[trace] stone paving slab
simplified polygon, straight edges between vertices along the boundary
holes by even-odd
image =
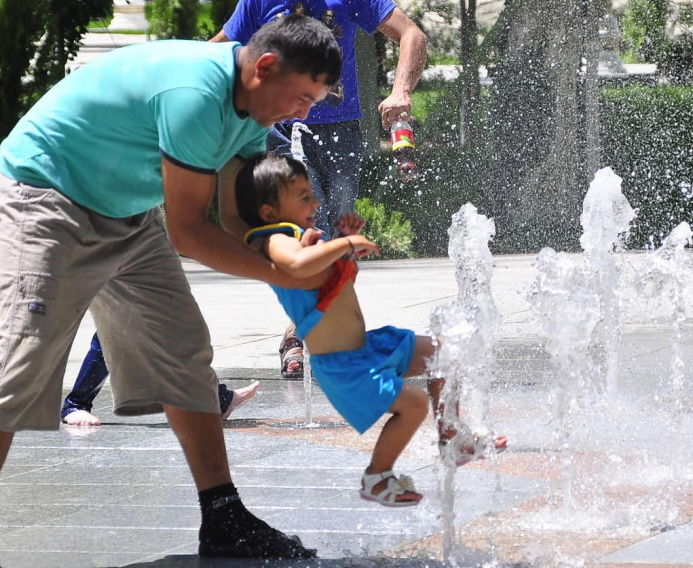
[[[612,554],[600,560],[600,563],[643,564],[666,564],[684,566],[693,566],[693,523],[689,523],[677,529],[665,532],[649,539],[639,542]]]
[[[75,447],[65,446],[62,459],[40,464],[43,452],[57,450],[61,440],[70,441],[70,432],[80,429],[63,427],[58,433],[18,432],[16,444],[0,477],[0,497],[5,506],[0,514],[0,567],[11,568],[48,565],[59,566],[128,566],[138,559],[174,554],[195,558],[196,534],[199,518],[196,496],[179,451],[171,447],[170,432],[143,426],[109,424],[107,414],[105,425],[77,438]],[[230,427],[225,432],[231,453],[257,449],[253,457],[239,462],[233,469],[237,485],[248,506],[281,530],[301,535],[306,545],[319,548],[323,558],[363,557],[378,556],[407,543],[431,536],[439,529],[439,505],[431,493],[423,506],[404,511],[385,509],[360,500],[356,488],[360,474],[370,455],[362,450],[312,442],[310,430],[301,432],[304,439],[254,433],[255,427],[241,431]],[[496,474],[469,469],[459,472],[460,485],[475,489],[459,491],[456,497],[463,522],[485,514],[491,506],[505,506],[524,501],[541,492],[546,484],[514,476],[506,476],[505,491],[496,499]],[[430,460],[403,457],[398,466],[411,473],[422,488],[435,494],[435,472]],[[137,445],[141,433],[144,444]]]
[[[199,519],[196,494],[178,444],[161,415],[125,418],[112,416],[110,387],[107,383],[94,408],[104,423],[102,427],[19,433],[0,478],[0,564],[1,568],[176,567],[270,566],[304,568],[442,566],[441,475],[432,422],[427,422],[398,463],[398,470],[412,475],[427,497],[420,507],[393,511],[359,500],[356,488],[379,428],[360,436],[347,428],[300,428],[306,413],[304,382],[279,380],[277,348],[286,320],[267,285],[217,274],[194,262],[183,262],[194,293],[210,326],[218,375],[233,388],[262,377],[263,386],[253,401],[233,414],[224,431],[234,477],[248,507],[283,530],[300,534],[306,544],[320,549],[321,560],[265,563],[199,559],[195,553]],[[679,404],[681,416],[668,416],[673,404],[667,389],[673,341],[668,326],[650,324],[638,313],[627,315],[619,356],[623,391],[617,400],[599,399],[584,411],[571,439],[576,506],[572,526],[555,521],[565,480],[552,414],[552,390],[557,374],[544,349],[545,342],[525,301],[534,276],[533,256],[497,257],[492,290],[504,319],[496,351],[497,367],[489,405],[494,428],[509,435],[512,446],[496,463],[476,464],[460,469],[455,478],[456,557],[465,559],[461,566],[577,568],[621,568],[693,565],[686,554],[693,518],[693,448],[680,441],[693,437],[693,394],[689,380]],[[432,307],[448,303],[456,294],[452,264],[445,259],[362,263],[358,284],[368,327],[393,323],[425,332]],[[89,316],[80,327],[70,358],[63,388],[69,389],[95,329]],[[315,422],[334,425],[341,421],[315,386],[312,407]],[[693,357],[693,327],[689,318],[684,324],[681,351],[688,378]],[[636,530],[628,525],[631,518],[645,523]],[[548,510],[552,526],[541,528]],[[605,519],[613,524],[595,529]]]

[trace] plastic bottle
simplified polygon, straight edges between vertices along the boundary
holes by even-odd
[[[392,143],[392,149],[396,158],[399,177],[402,181],[409,181],[413,179],[417,176],[417,170],[415,160],[415,141],[413,131],[409,123],[401,118],[393,124],[390,131]]]

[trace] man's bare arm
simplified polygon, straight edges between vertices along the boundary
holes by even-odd
[[[220,219],[221,224],[225,231],[242,240],[249,227],[243,222],[238,213],[235,197],[235,186],[238,173],[243,164],[242,160],[238,158],[232,158],[220,171],[218,177],[218,195]]]
[[[215,191],[216,175],[197,173],[179,166],[162,157],[162,170],[167,219],[168,235],[175,250],[218,271],[239,276],[260,280],[286,288],[300,288],[317,287],[325,280],[326,276],[313,279],[296,279],[281,270],[263,255],[252,250],[239,239],[228,233],[207,220],[207,212]]]
[[[387,37],[399,43],[400,50],[392,92],[378,107],[381,116],[383,128],[387,129],[399,118],[402,113],[411,114],[411,94],[418,82],[424,70],[427,57],[427,36],[399,8],[395,8],[385,20],[378,27]]]
[[[223,30],[223,28],[218,34],[209,40],[211,42],[226,42],[230,41]]]

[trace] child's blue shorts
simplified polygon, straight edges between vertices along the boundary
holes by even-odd
[[[404,384],[404,376],[410,365],[414,353],[415,335],[412,331],[388,326],[367,332],[366,344],[361,350],[345,351],[310,356],[310,364],[319,385],[335,409],[360,433],[364,433],[384,414],[388,411],[399,394]]]

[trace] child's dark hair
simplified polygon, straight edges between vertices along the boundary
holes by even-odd
[[[235,191],[236,202],[239,215],[249,227],[253,228],[268,224],[259,216],[259,209],[264,203],[277,207],[279,202],[279,190],[294,180],[301,177],[308,179],[308,173],[303,163],[293,158],[272,152],[263,152],[251,156],[245,161],[236,178]]]
[[[254,57],[258,57],[265,53],[273,53],[277,55],[282,70],[302,74],[310,73],[311,77],[316,81],[319,75],[326,74],[326,85],[333,85],[339,80],[342,68],[341,50],[331,30],[321,22],[311,17],[295,14],[291,14],[263,25],[251,38],[248,44],[249,53]]]

